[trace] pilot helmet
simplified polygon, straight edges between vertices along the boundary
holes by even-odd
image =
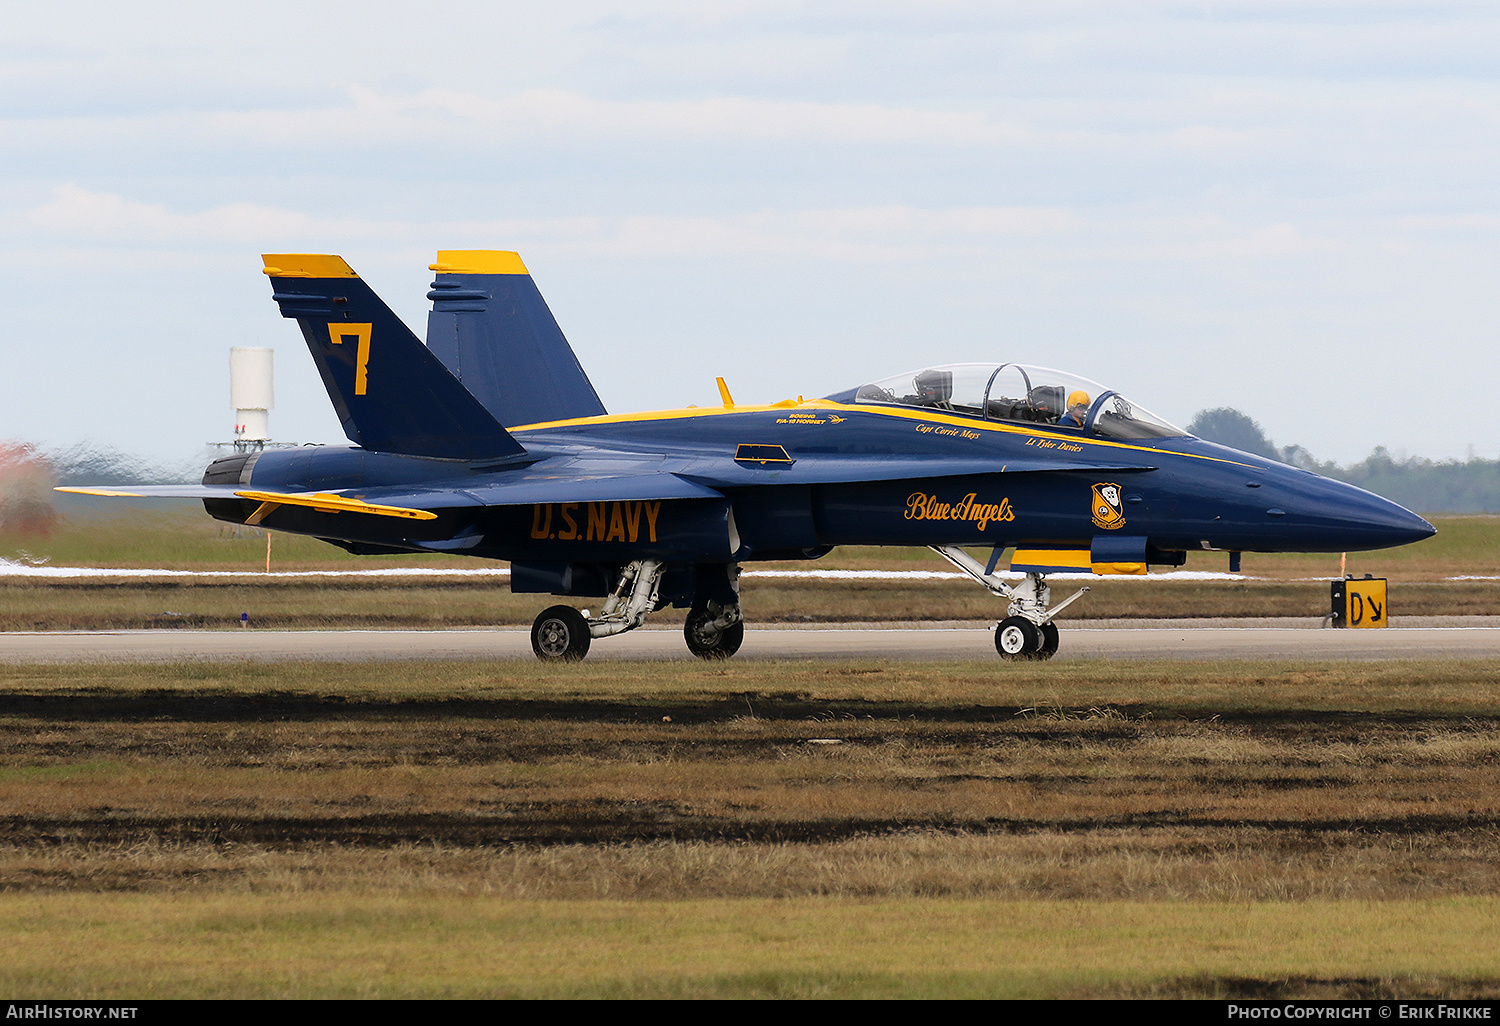
[[[1091,404],[1091,399],[1088,393],[1082,390],[1075,390],[1068,396],[1068,407],[1070,411],[1079,407],[1087,408]]]
[[[918,373],[915,377],[914,381],[919,401],[945,403],[951,399],[953,387],[953,376],[951,370],[929,369]]]

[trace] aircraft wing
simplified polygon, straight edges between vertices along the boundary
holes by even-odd
[[[325,512],[346,511],[398,516],[419,510],[541,503],[723,498],[721,488],[915,479],[973,475],[1075,471],[1119,473],[1151,471],[1155,466],[1109,464],[1097,461],[1034,457],[1006,460],[956,459],[946,456],[875,456],[836,454],[800,454],[788,463],[735,460],[723,457],[617,459],[561,458],[495,474],[431,482],[430,486],[411,484],[339,489],[315,493],[275,485],[201,484],[62,487],[57,491],[112,497],[239,498],[313,507]]]
[[[317,492],[238,485],[195,485],[68,487],[56,490],[109,497],[165,497],[241,499],[277,504],[307,506],[323,512],[348,512],[411,517],[416,511],[536,503],[626,501],[708,498],[723,498],[722,493],[665,471],[632,472],[628,466],[603,466],[540,466],[467,480],[447,480],[430,484],[351,488]]]

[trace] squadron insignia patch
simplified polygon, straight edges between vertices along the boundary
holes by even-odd
[[[1093,523],[1100,528],[1107,530],[1115,530],[1125,525],[1125,519],[1123,513],[1121,487],[1116,483],[1098,483],[1092,486],[1093,516]]]

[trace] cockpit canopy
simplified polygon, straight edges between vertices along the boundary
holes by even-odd
[[[1019,364],[962,363],[936,366],[876,381],[828,398],[858,404],[891,405],[927,408],[994,421],[1022,422],[1117,439],[1138,439],[1182,436],[1188,433],[1089,379],[1042,367]]]

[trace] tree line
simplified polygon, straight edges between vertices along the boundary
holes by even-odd
[[[1200,411],[1187,426],[1188,431],[1201,438],[1301,468],[1366,489],[1419,512],[1442,513],[1500,513],[1500,460],[1479,459],[1436,461],[1421,457],[1394,458],[1385,447],[1376,447],[1368,458],[1346,467],[1331,461],[1319,461],[1304,447],[1297,445],[1278,447],[1269,440],[1258,423],[1240,411],[1228,407]]]

